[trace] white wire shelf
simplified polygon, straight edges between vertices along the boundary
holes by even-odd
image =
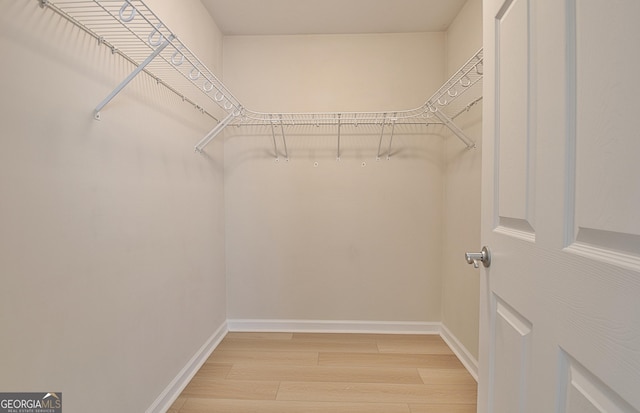
[[[401,124],[444,124],[469,148],[475,147],[475,143],[456,126],[453,120],[482,99],[482,78],[483,54],[481,49],[473,56],[421,106],[416,109],[379,112],[290,113],[265,113],[252,111],[246,108],[214,74],[153,12],[142,0],[38,0],[42,7],[48,7],[95,37],[99,44],[103,44],[135,65],[136,69],[101,102],[95,108],[95,118],[100,120],[100,111],[138,74],[143,71],[203,112],[214,118],[218,123],[195,147],[196,151],[200,151],[228,126],[266,125],[271,127],[275,138],[274,127],[304,125],[336,127],[339,142],[342,127],[346,125],[381,125],[381,139],[386,127],[390,127],[392,139],[395,126]],[[219,121],[213,114],[221,110],[227,115]],[[280,128],[284,140],[284,128]]]
[[[242,109],[240,103],[218,78],[213,73],[149,8],[142,0],[39,0],[42,6],[46,6],[74,23],[96,38],[99,44],[103,44],[111,49],[113,53],[118,53],[155,79],[201,110],[211,114],[216,113],[216,106],[228,113],[239,115]],[[97,117],[102,108],[107,104],[106,99],[95,108]]]
[[[435,112],[442,112],[450,118],[455,118],[461,112],[467,110],[482,98],[482,89],[481,85],[483,60],[482,49],[480,49],[446,82],[420,107],[409,110],[377,112],[338,112],[316,113],[268,113],[256,112],[246,109],[241,116],[232,124],[249,124],[268,125],[272,123],[290,125],[313,125],[317,126],[345,124],[360,125],[378,125],[396,123],[423,124],[442,123],[436,116]],[[464,95],[466,99],[459,99]]]
[[[410,110],[378,112],[340,112],[318,113],[263,113],[244,109],[241,115],[229,123],[236,126],[247,125],[298,126],[329,126],[337,128],[339,137],[341,126],[380,125],[384,134],[384,128],[390,126],[392,140],[394,127],[398,125],[423,125],[442,124],[446,126],[470,149],[476,146],[474,141],[468,137],[454,122],[456,118],[482,100],[483,51],[481,48],[421,106]]]

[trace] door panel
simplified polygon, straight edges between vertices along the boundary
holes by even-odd
[[[484,0],[484,85],[482,227],[482,242],[492,249],[492,266],[481,270],[481,303],[478,412],[483,413],[640,412],[640,193],[640,83],[638,79],[640,32],[640,2],[636,0]]]
[[[533,177],[531,168],[529,122],[529,0],[509,0],[502,4],[496,19],[496,34],[497,54],[504,57],[498,61],[496,83],[497,98],[496,109],[498,129],[496,135],[497,153],[498,200],[497,205],[498,225],[504,229],[511,229],[510,234],[530,237],[519,232],[533,233],[532,216]]]
[[[492,351],[495,369],[492,379],[494,386],[491,399],[495,411],[500,411],[517,413],[526,411],[527,394],[526,390],[529,371],[530,347],[532,328],[531,323],[498,297],[494,295],[495,307],[494,347]]]
[[[568,355],[564,353],[562,363],[565,370],[565,381],[563,387],[563,391],[560,395],[559,411],[569,413],[632,413],[637,411],[632,407],[610,389],[606,385]]]
[[[606,257],[606,253],[597,249],[632,255],[640,260],[640,215],[637,207],[640,203],[640,187],[637,183],[638,168],[628,168],[637,163],[637,156],[640,151],[640,141],[637,137],[638,124],[632,121],[638,117],[636,102],[640,96],[640,84],[637,80],[637,50],[640,40],[640,31],[635,29],[640,12],[640,2],[632,0],[601,0],[597,1],[571,0],[569,4],[569,18],[575,21],[569,31],[570,46],[576,47],[572,57],[576,61],[569,66],[574,70],[575,82],[571,104],[575,105],[576,172],[575,209],[573,240],[596,249],[593,253]]]

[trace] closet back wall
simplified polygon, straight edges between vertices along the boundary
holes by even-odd
[[[226,321],[224,258],[223,143],[209,145],[206,156],[195,155],[192,146],[216,123],[144,74],[139,76],[102,111],[102,121],[93,120],[93,109],[134,67],[51,10],[41,9],[36,1],[0,0],[0,48],[3,60],[0,79],[0,295],[0,389],[4,392],[62,392],[65,413],[145,412],[198,351]],[[148,4],[213,69],[220,68],[222,36],[199,1],[148,0]]]
[[[383,141],[381,161],[376,161],[381,126],[345,125],[341,128],[341,161],[337,161],[337,126],[288,126],[284,129],[290,161],[286,161],[280,127],[275,129],[280,160],[276,162],[271,128],[267,127],[227,128],[225,147],[225,193],[227,233],[228,312],[230,320],[340,320],[363,322],[440,322],[441,286],[440,266],[443,183],[443,131],[440,127],[398,126],[395,131],[390,160],[386,160],[391,126],[387,126]],[[260,111],[378,111],[418,108],[445,79],[445,37],[443,33],[399,34],[282,36],[233,36],[224,38],[224,81],[249,108]]]

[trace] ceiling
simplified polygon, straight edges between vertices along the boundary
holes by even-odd
[[[266,35],[390,33],[442,31],[446,30],[464,4],[466,0],[201,0],[224,35]]]

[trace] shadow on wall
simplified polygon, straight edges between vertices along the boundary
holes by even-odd
[[[357,162],[364,166],[373,162],[384,162],[396,159],[407,160],[419,160],[438,165],[442,163],[441,145],[447,132],[442,125],[423,126],[419,125],[397,125],[392,138],[389,127],[382,133],[381,126],[361,125],[357,127],[350,125],[343,126],[338,137],[337,127],[318,127],[306,125],[285,125],[284,130],[279,126],[272,129],[268,126],[251,125],[253,126],[228,127],[225,132],[226,146],[226,167],[230,169],[248,162],[264,161],[287,162],[287,158],[292,161],[308,161],[316,166],[321,163],[336,162],[339,156],[341,162]]]

